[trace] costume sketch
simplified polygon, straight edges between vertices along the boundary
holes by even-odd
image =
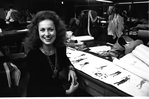
[[[130,75],[127,76],[122,78],[123,79],[119,81],[114,83],[115,85],[116,83],[119,87],[119,85],[124,83],[130,80]]]
[[[111,74],[109,75],[114,77],[122,73],[119,71],[115,71],[117,72]]]
[[[141,80],[139,84],[136,86],[140,89],[141,89],[143,85],[146,81],[144,78],[143,80]]]

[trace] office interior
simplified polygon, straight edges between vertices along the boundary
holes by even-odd
[[[56,12],[64,22],[66,24],[68,37],[69,41],[65,44],[68,46],[67,53],[71,61],[74,65],[76,69],[78,78],[79,85],[78,89],[69,97],[126,97],[149,96],[149,64],[147,60],[149,57],[149,20],[148,18],[149,12],[148,8],[149,4],[149,0],[0,0],[0,20],[2,20],[0,23],[0,78],[2,83],[0,83],[0,97],[26,97],[26,90],[28,79],[28,75],[24,61],[25,62],[26,55],[24,46],[23,41],[26,36],[28,32],[27,28],[35,14],[39,11],[44,10],[52,10]],[[122,54],[122,56],[118,56],[116,52],[113,56],[105,54],[109,51],[116,42],[112,37],[108,35],[107,31],[108,27],[108,8],[116,5],[121,12],[126,10],[128,20],[125,21],[125,25],[123,33],[129,37],[128,42],[139,40],[143,42],[139,45],[135,46],[135,48],[128,53]],[[3,64],[8,62],[15,64],[21,73],[18,86],[14,85],[15,80],[11,78],[12,86],[8,86],[8,79],[6,76],[6,71]],[[10,25],[5,19],[9,4],[13,5],[14,9],[18,10],[21,14],[21,20],[18,25]],[[85,15],[80,27],[75,24],[74,19],[80,19],[82,11]],[[64,81],[64,86],[68,87],[69,84],[65,78],[66,74],[65,76],[62,71],[61,77]],[[15,68],[9,68],[11,73]],[[89,14],[93,19],[89,21]],[[84,61],[79,61],[80,57]],[[28,17],[26,13],[30,13]],[[125,79],[121,80],[123,76]],[[76,62],[78,58],[78,63]],[[136,67],[133,65],[136,64]]]

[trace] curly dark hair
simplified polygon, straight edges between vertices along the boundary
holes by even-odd
[[[49,19],[53,21],[55,25],[56,29],[56,39],[53,43],[53,46],[56,47],[61,47],[65,45],[66,35],[66,26],[62,20],[60,18],[54,11],[46,10],[44,11],[39,11],[33,18],[31,22],[28,27],[29,30],[28,35],[25,39],[24,41],[25,45],[28,49],[34,49],[38,48],[42,46],[42,42],[39,37],[38,27],[39,23],[40,22],[46,19]]]

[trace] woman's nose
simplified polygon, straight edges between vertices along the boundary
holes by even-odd
[[[45,35],[50,35],[51,34],[47,29],[45,32]]]

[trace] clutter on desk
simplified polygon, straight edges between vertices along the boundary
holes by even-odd
[[[126,55],[120,59],[118,60],[119,59],[114,59],[113,62],[114,63],[119,66],[120,66],[125,69],[129,71],[130,72],[134,73],[134,74],[139,76],[149,81],[149,64],[148,60],[149,56],[149,48],[146,46],[142,44],[138,46],[137,46],[132,52]]]
[[[94,37],[87,35],[83,36],[74,36],[73,39],[78,41],[82,41],[82,42],[94,40]]]
[[[67,55],[72,63],[76,69],[81,71],[89,75],[95,79],[97,79],[103,82],[111,85],[126,93],[127,93],[133,96],[149,96],[149,81],[148,77],[149,73],[148,74],[149,68],[145,63],[141,61],[137,61],[138,59],[139,58],[134,58],[130,55],[135,51],[132,51],[132,53],[130,53],[119,59],[115,58],[113,61],[113,62],[86,52],[82,51],[76,49],[71,47],[67,47]],[[143,45],[139,45],[135,50],[140,51],[140,53],[140,55],[143,50],[146,54],[148,50],[149,49],[145,46]],[[101,46],[102,49],[103,47],[103,50],[110,50],[110,47],[106,46]],[[91,51],[95,51],[96,49],[100,49],[100,47],[91,48]],[[136,67],[130,66],[130,64],[133,64],[138,67]],[[137,70],[136,68],[138,68],[138,72]],[[144,57],[147,58],[148,56]],[[141,52],[140,49],[142,50]],[[138,49],[139,47],[139,50]],[[143,69],[140,69],[141,68]]]
[[[78,36],[74,36],[72,31],[67,31],[66,34],[67,42],[72,41],[82,42],[94,40],[94,37],[90,36],[91,35]]]
[[[90,41],[94,39],[93,37],[89,36],[75,36],[71,34],[74,32],[70,31],[67,31],[66,36],[67,40],[66,45],[69,46],[73,47],[78,50],[87,50],[88,49],[85,43],[86,41]]]

